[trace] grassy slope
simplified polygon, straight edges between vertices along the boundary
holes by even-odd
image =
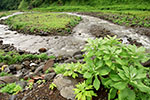
[[[19,30],[17,29],[21,30],[33,32],[33,33],[44,32],[50,33],[50,34],[58,30],[60,31],[61,30],[69,31],[71,30],[70,28],[76,25],[81,19],[80,17],[68,15],[67,14],[53,13],[35,13],[31,14],[33,13],[29,13],[27,14],[19,15],[8,19],[6,22],[7,24],[12,25],[13,28]],[[59,32],[62,33],[59,35],[63,35],[63,32]]]

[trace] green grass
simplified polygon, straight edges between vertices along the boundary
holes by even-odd
[[[27,14],[19,15],[15,16],[10,18],[5,22],[13,27],[13,29],[22,30],[25,32],[26,32],[30,31],[29,32],[37,34],[41,32],[45,32],[51,34],[55,34],[53,35],[57,34],[62,35],[67,32],[70,32],[72,27],[73,27],[82,19],[79,17],[70,15],[59,13],[25,13]]]
[[[100,6],[102,5],[90,6],[52,6],[44,8],[35,8],[32,10],[36,11],[47,12],[51,11],[62,12],[64,11],[69,12],[103,12],[99,14],[98,17],[111,21],[114,23],[121,25],[132,26],[146,27],[150,27],[150,6],[147,5],[149,4],[140,4],[142,5],[136,4],[121,4],[119,5],[106,5]]]
[[[90,6],[86,5],[82,6],[78,5],[74,6],[64,5],[66,6],[56,6],[56,5],[45,7],[41,7],[32,9],[32,10],[37,11],[49,11],[47,12],[51,11],[54,12],[52,11],[60,12],[64,11],[71,12],[98,12],[102,10],[110,10],[119,11],[130,10],[145,11],[150,11],[150,7],[149,4],[143,4],[145,5],[141,4],[142,5],[136,4],[121,4],[117,5],[100,5]]]
[[[114,23],[121,25],[131,26],[146,27],[150,27],[150,11],[145,11],[129,10],[119,11],[109,10],[105,11],[107,10],[100,11],[103,12],[97,16],[100,16],[100,18],[104,18],[104,19],[112,21]]]
[[[0,11],[0,18],[6,16],[7,16],[14,13],[15,12],[17,11]]]
[[[45,53],[37,55],[35,54],[36,55],[30,54],[24,54],[20,55],[20,54],[14,51],[5,52],[4,50],[0,50],[0,63],[4,62],[6,64],[11,64],[20,63],[25,60],[28,59],[32,60],[39,59],[44,60],[56,58],[53,56],[47,56]]]

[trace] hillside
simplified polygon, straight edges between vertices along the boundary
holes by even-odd
[[[89,6],[96,7],[105,6],[120,5],[139,5],[137,6],[141,5],[145,5],[145,8],[149,3],[150,5],[150,0],[1,0],[0,3],[0,10],[4,10],[25,9],[30,9],[38,7],[43,7],[43,8],[51,6],[64,6],[62,5],[69,6]]]

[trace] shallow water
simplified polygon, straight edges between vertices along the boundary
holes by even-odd
[[[71,56],[76,52],[80,50],[84,47],[85,43],[85,41],[89,38],[96,38],[90,32],[91,26],[95,25],[101,27],[102,27],[108,30],[112,33],[117,34],[121,39],[122,37],[124,43],[128,42],[126,38],[126,36],[133,38],[131,39],[136,39],[138,43],[139,42],[142,43],[144,47],[149,48],[150,48],[150,38],[146,37],[148,36],[143,36],[136,33],[135,30],[121,26],[113,24],[107,21],[97,18],[89,16],[76,14],[77,13],[66,13],[69,14],[74,15],[82,17],[83,20],[74,28],[72,34],[68,36],[39,36],[31,35],[21,34],[15,31],[11,31],[7,25],[0,25],[0,36],[5,44],[12,44],[17,48],[21,50],[25,50],[29,52],[36,53],[41,48],[47,48],[48,51],[46,52],[49,54],[53,54],[57,56],[64,55],[71,55]],[[15,13],[9,16],[0,18],[0,20],[3,20],[15,15],[22,14],[22,12],[17,12],[19,13]]]

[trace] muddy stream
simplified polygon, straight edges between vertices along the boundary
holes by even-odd
[[[143,46],[147,48],[148,50],[150,47],[150,38],[146,36],[137,34],[134,29],[130,28],[125,28],[127,27],[117,25],[104,20],[98,18],[85,15],[81,15],[74,13],[65,13],[68,14],[78,16],[80,16],[83,20],[73,29],[72,34],[71,34],[68,36],[37,36],[33,35],[21,34],[15,31],[11,31],[7,25],[1,25],[0,23],[0,39],[4,41],[2,42],[5,44],[11,44],[18,49],[27,51],[32,53],[36,53],[41,48],[46,48],[47,50],[47,54],[52,55],[60,56],[63,55],[71,55],[71,56],[76,52],[82,49],[83,49],[87,39],[90,38],[94,39],[95,37],[95,36],[91,34],[91,29],[93,26],[102,27],[115,34],[119,36],[118,37],[123,39],[123,43],[127,43],[128,42],[126,36],[130,37],[130,38],[134,39],[143,44]],[[4,17],[0,18],[0,20],[4,20],[12,16],[16,15],[23,14],[22,12],[18,12],[11,15]]]

